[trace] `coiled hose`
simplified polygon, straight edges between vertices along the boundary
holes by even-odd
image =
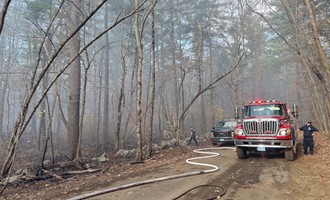
[[[215,165],[204,163],[194,162],[193,160],[203,159],[215,157],[219,156],[219,153],[213,152],[208,151],[211,150],[225,150],[227,149],[232,150],[235,148],[231,147],[220,147],[216,148],[207,148],[197,149],[193,150],[193,152],[201,154],[207,154],[208,156],[195,157],[187,159],[185,163],[196,165],[207,167],[210,167],[211,169],[196,171],[185,173],[174,175],[156,178],[137,182],[132,183],[116,187],[114,187],[85,194],[74,197],[69,199],[70,200],[76,200],[85,199],[116,191],[130,188],[143,185],[148,184],[174,179],[185,177],[214,172],[219,170],[219,167]],[[191,190],[190,190],[174,199],[177,199]]]

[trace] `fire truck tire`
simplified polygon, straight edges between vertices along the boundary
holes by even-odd
[[[240,159],[245,159],[247,156],[247,150],[243,149],[245,148],[240,147],[236,147],[237,158],[238,157]]]
[[[288,161],[293,161],[294,159],[294,153],[293,149],[286,149],[285,152],[285,159]]]

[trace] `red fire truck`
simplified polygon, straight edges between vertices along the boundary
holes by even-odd
[[[294,128],[294,119],[298,117],[297,105],[293,105],[293,111],[291,114],[285,103],[275,100],[256,100],[244,105],[242,111],[242,118],[240,121],[239,125],[236,126],[234,134],[234,141],[236,146],[236,150],[238,158],[243,159],[247,157],[249,152],[264,152],[269,151],[281,153],[284,152],[286,160],[292,161],[296,152],[297,138]],[[235,115],[238,116],[237,109]]]

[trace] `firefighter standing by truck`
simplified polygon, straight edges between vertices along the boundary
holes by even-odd
[[[310,153],[312,156],[314,152],[314,143],[313,136],[314,136],[319,132],[317,128],[313,126],[311,121],[308,121],[305,125],[299,128],[299,131],[303,131],[303,135],[304,139],[303,140],[304,154],[307,155],[308,153],[308,148]]]

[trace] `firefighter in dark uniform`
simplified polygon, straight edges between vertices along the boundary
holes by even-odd
[[[193,139],[195,142],[196,146],[198,146],[198,144],[196,138],[196,130],[195,129],[191,127],[190,130],[190,138],[188,144],[189,147]]]
[[[313,155],[314,151],[314,143],[313,136],[314,136],[319,132],[317,128],[313,126],[311,121],[308,121],[307,124],[298,129],[301,131],[303,131],[303,135],[304,139],[303,138],[304,154],[307,155],[308,153],[308,148],[311,155]]]

